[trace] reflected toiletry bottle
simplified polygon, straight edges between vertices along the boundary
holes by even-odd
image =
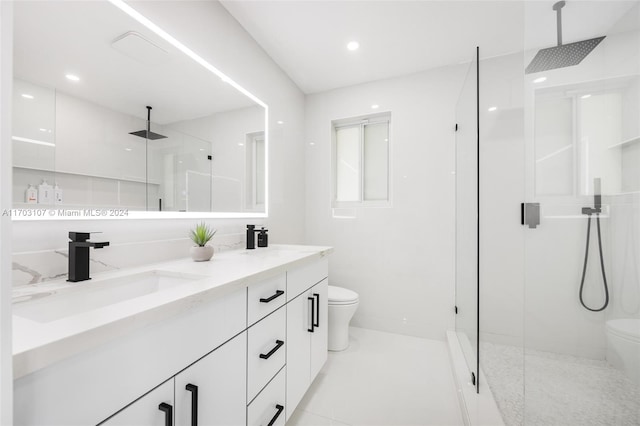
[[[25,202],[29,204],[36,204],[38,201],[38,192],[36,188],[32,185],[30,183],[25,193]]]
[[[52,187],[44,180],[38,187],[38,204],[50,204],[53,202],[53,198]]]
[[[62,191],[59,187],[57,183],[55,183],[54,190],[54,203],[57,204],[62,204],[63,200],[62,195],[63,197]]]

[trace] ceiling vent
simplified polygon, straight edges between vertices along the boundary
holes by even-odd
[[[128,57],[146,65],[155,66],[167,61],[169,57],[168,51],[167,51],[148,40],[138,32],[130,31],[118,37],[111,43],[111,47]]]

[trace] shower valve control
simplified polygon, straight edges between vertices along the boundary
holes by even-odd
[[[540,203],[521,203],[521,225],[526,225],[530,228],[536,228],[540,223]]]

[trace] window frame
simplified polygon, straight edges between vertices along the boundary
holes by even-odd
[[[369,207],[387,208],[392,206],[392,184],[391,180],[392,172],[391,166],[392,144],[391,146],[392,135],[391,112],[387,111],[378,113],[342,119],[336,119],[331,121],[331,208],[342,208]],[[387,200],[364,200],[364,172],[365,168],[364,157],[364,137],[365,133],[364,128],[368,124],[387,123],[387,174],[386,178],[387,186]],[[357,201],[337,201],[338,190],[337,185],[337,130],[351,127],[359,127],[359,144],[360,166],[358,183],[360,199]]]

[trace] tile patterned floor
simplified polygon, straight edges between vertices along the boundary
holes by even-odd
[[[286,426],[363,425],[462,425],[446,342],[399,335],[360,328],[351,328],[351,343],[348,349],[342,352],[330,352],[327,362],[289,421]]]
[[[495,344],[481,342],[481,359],[482,367],[507,426],[531,425],[558,426],[625,426],[640,425],[640,388],[625,377],[623,373],[603,361],[547,352],[527,350],[525,355],[522,348]]]

